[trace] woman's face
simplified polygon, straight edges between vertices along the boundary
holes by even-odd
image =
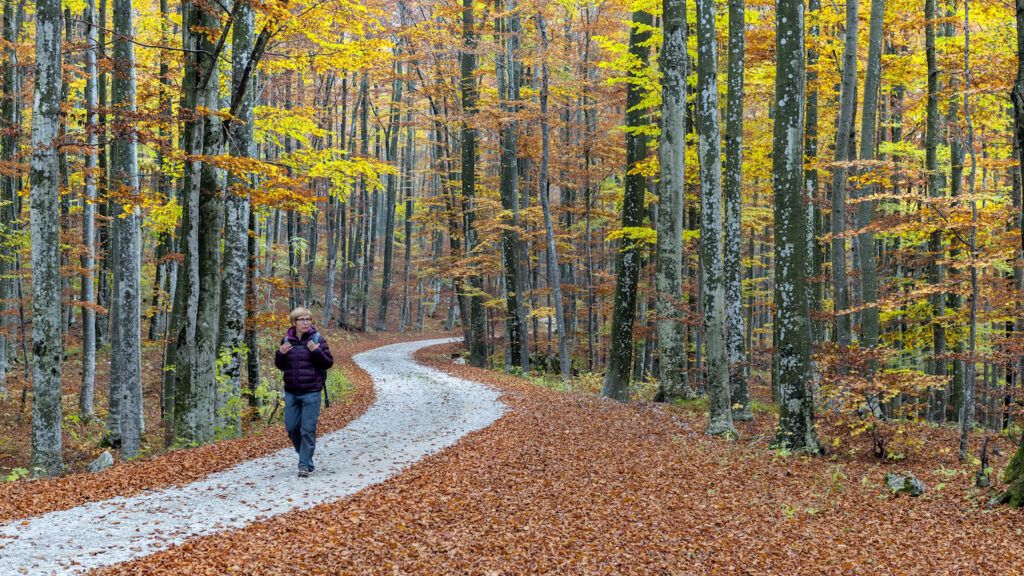
[[[300,336],[309,331],[312,326],[312,318],[308,315],[302,315],[295,319],[293,323],[297,335]]]

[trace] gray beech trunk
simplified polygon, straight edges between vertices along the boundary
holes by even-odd
[[[222,297],[219,324],[219,355],[228,355],[228,362],[221,366],[217,394],[216,426],[223,436],[241,435],[241,414],[240,405],[242,364],[247,354],[243,350],[247,312],[246,303],[249,257],[249,199],[246,190],[251,184],[246,180],[230,173],[224,207],[224,262],[221,292]],[[240,103],[234,115],[238,120],[229,126],[229,152],[233,157],[248,158],[254,156],[253,127],[253,113],[254,99],[251,76],[247,77],[246,70],[255,64],[250,62],[254,45],[255,10],[247,0],[238,0],[232,38],[232,73],[231,84],[232,100]]]
[[[122,459],[127,460],[138,456],[143,431],[142,410],[141,337],[141,244],[140,216],[137,208],[126,211],[124,206],[117,204],[116,211],[119,216],[116,228],[116,244],[113,264],[117,280],[113,301],[117,338],[112,340],[111,367],[112,391],[120,394],[119,409]],[[119,192],[128,198],[134,198],[142,192],[138,164],[138,134],[133,121],[136,111],[136,66],[135,61],[133,11],[131,0],[113,0],[113,62],[115,72],[112,79],[111,100],[114,121],[110,155],[111,179],[122,187]]]
[[[727,326],[726,337],[729,381],[733,416],[735,420],[748,421],[753,419],[747,382],[747,367],[745,363],[743,306],[742,301],[741,267],[742,168],[744,68],[744,0],[729,0],[728,89],[725,138],[725,208],[724,247],[725,301]]]
[[[966,147],[970,160],[970,170],[968,176],[968,193],[970,200],[972,219],[969,247],[971,259],[970,274],[971,297],[969,312],[969,331],[962,400],[959,413],[958,424],[960,432],[959,457],[962,462],[967,460],[969,434],[975,423],[976,358],[978,301],[980,297],[977,242],[978,210],[975,194],[977,163],[974,147],[974,130],[969,97],[970,91],[966,88],[963,92],[964,116],[967,129],[966,140]],[[972,70],[970,62],[970,0],[964,0],[964,54],[963,65],[965,86],[971,87]]]
[[[61,372],[64,347],[60,333],[61,305],[59,262],[59,190],[56,140],[59,128],[62,80],[61,71],[62,18],[60,1],[55,0],[36,0],[36,37],[35,46],[36,66],[32,124],[30,178],[30,221],[32,276],[32,422],[31,463],[33,476],[53,476],[63,473],[62,442]]]
[[[775,281],[774,298],[776,335],[774,361],[779,382],[780,410],[777,443],[790,449],[816,453],[820,450],[814,425],[814,406],[812,390],[811,333],[805,274],[808,254],[806,213],[802,181],[803,169],[803,118],[805,78],[804,41],[804,6],[802,0],[777,0],[776,60],[777,64],[774,111],[773,148],[773,170],[775,246],[774,253]]]
[[[96,172],[98,165],[97,137],[98,75],[97,70],[98,42],[95,0],[90,0],[86,12],[86,39],[87,43],[86,60],[86,129],[88,149],[86,154],[85,199],[82,212],[84,253],[82,257],[83,270],[81,288],[81,295],[84,305],[82,309],[82,381],[79,402],[79,415],[84,419],[92,418],[94,411],[96,333],[96,315],[93,306],[96,302],[93,269],[95,265],[95,201],[97,197]],[[0,350],[6,346],[0,343]]]
[[[941,198],[944,194],[938,164],[938,150],[940,126],[939,93],[940,85],[936,54],[936,32],[935,28],[936,8],[936,0],[925,0],[925,51],[928,74],[927,83],[926,125],[925,140],[925,161],[927,194],[929,198]],[[945,315],[945,293],[940,291],[930,297],[933,310],[932,331],[932,350],[933,356],[929,364],[929,374],[943,376],[947,374],[946,361],[939,358],[946,353],[946,337],[944,324],[938,319]],[[944,279],[944,265],[940,263],[944,255],[943,231],[938,227],[930,234],[928,248],[930,259],[927,272],[929,283],[937,287],[942,286]],[[930,410],[932,419],[939,422],[943,419],[944,406],[942,400],[941,390],[935,388],[931,393]]]
[[[381,331],[387,330],[387,319],[393,275],[393,251],[395,228],[395,212],[400,175],[388,174],[386,178],[386,193],[384,210],[383,252],[381,290],[375,329]],[[391,104],[385,142],[386,161],[390,164],[397,164],[399,157],[400,116],[404,81],[401,78],[403,71],[401,62],[396,60],[395,69],[395,77],[392,84]],[[397,51],[396,58],[401,53]]]
[[[631,238],[623,238],[615,259],[616,282],[614,297],[610,349],[602,392],[603,396],[624,401],[628,400],[630,378],[633,356],[633,326],[635,321],[639,273],[641,266],[641,249]],[[646,111],[639,108],[643,98],[643,87],[631,82],[627,87],[626,108],[626,166],[625,187],[621,221],[623,229],[643,226],[646,184],[644,175],[632,172],[635,165],[647,157],[647,136],[634,130],[648,122]],[[650,51],[647,43],[653,21],[650,14],[642,11],[633,11],[629,40],[629,53],[646,68]]]
[[[662,106],[662,126],[659,153],[661,180],[657,217],[657,260],[655,276],[658,350],[659,358],[659,398],[670,402],[680,398],[692,398],[697,395],[689,385],[685,368],[686,351],[685,342],[685,312],[682,301],[683,287],[682,283],[685,147],[686,18],[684,0],[663,0],[664,45],[660,55],[660,64],[663,77]]]
[[[710,0],[696,0],[698,52],[697,66],[698,82],[695,100],[701,182],[701,231],[700,252],[704,311],[703,322],[709,401],[709,415],[708,434],[733,436],[737,434],[733,424],[731,394],[729,382],[729,360],[726,339],[726,284],[724,274],[721,146],[718,103],[716,21],[714,1]]]

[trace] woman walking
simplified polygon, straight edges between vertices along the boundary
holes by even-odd
[[[326,385],[327,370],[333,365],[333,359],[326,340],[315,328],[310,311],[303,307],[297,307],[289,315],[290,327],[275,355],[275,366],[283,372],[285,401],[284,418],[285,427],[299,457],[298,470],[299,477],[307,477],[314,471],[313,454],[315,449],[317,425],[320,411],[321,391]]]

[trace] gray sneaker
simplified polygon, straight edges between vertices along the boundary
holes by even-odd
[[[311,471],[304,467],[299,469],[298,473],[298,477],[302,478],[309,477],[311,473]]]

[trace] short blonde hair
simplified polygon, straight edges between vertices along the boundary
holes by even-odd
[[[295,323],[296,319],[302,316],[308,316],[312,318],[311,312],[307,308],[299,306],[292,310],[289,314],[289,320],[291,324]]]

